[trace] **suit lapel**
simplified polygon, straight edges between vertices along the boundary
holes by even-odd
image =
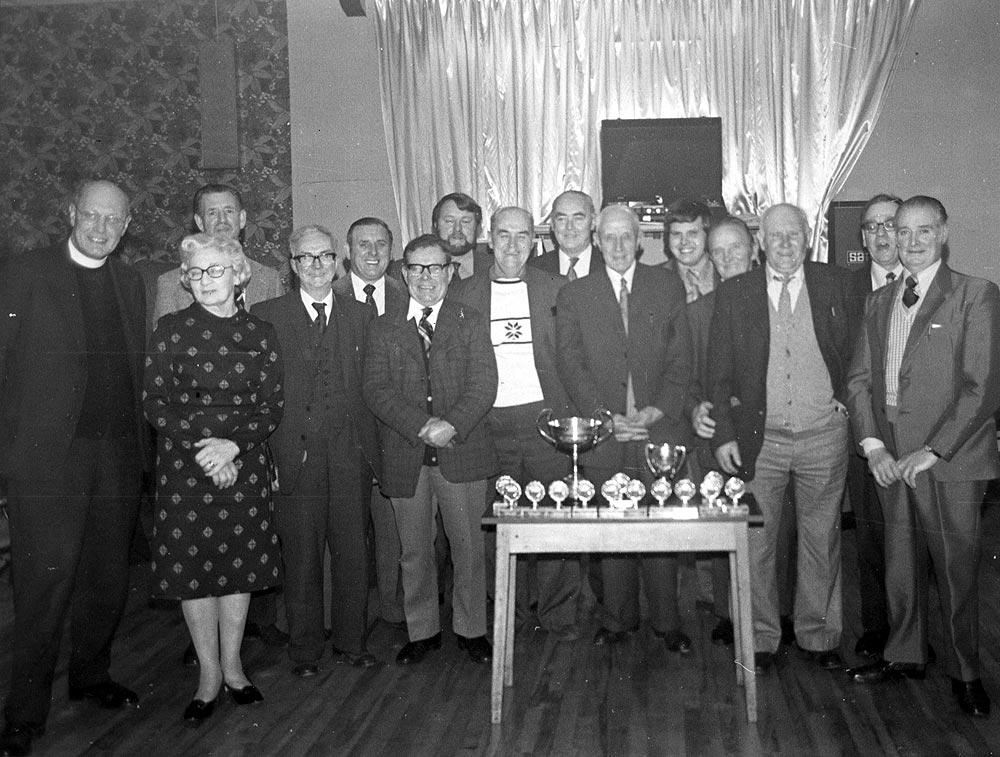
[[[930,320],[951,293],[952,285],[950,269],[942,263],[919,307],[908,335],[907,341],[901,362],[901,371],[911,357],[917,345],[927,330]]]
[[[333,297],[333,302],[330,323],[336,330],[337,340],[337,348],[339,352],[341,369],[345,387],[356,384],[355,369],[355,352],[356,340],[352,337],[359,327],[355,320],[354,313],[356,309],[349,308],[336,293]]]
[[[770,327],[770,307],[767,289],[766,269],[763,265],[749,273],[745,288],[741,287],[738,291],[743,298],[744,305],[743,310],[745,317],[744,323],[747,336],[746,345],[763,345],[761,353],[765,368],[765,372],[769,351]]]

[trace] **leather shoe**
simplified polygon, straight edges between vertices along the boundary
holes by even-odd
[[[492,658],[492,649],[485,636],[470,637],[466,637],[456,634],[456,639],[459,649],[465,651],[473,662],[480,663],[488,663]]]
[[[854,650],[856,654],[871,658],[880,658],[884,651],[888,636],[888,631],[882,630],[870,630],[864,632],[857,642]]]
[[[794,621],[790,616],[782,615],[779,619],[781,634],[781,644],[792,646],[796,641],[794,626]]]
[[[252,683],[248,683],[248,685],[238,689],[231,687],[227,684],[223,684],[224,689],[229,693],[234,703],[239,706],[252,704],[263,701],[263,697],[261,693]]]
[[[18,757],[31,754],[32,748],[32,740],[45,732],[42,728],[25,725],[8,723],[0,736],[0,754],[4,757]]]
[[[99,683],[81,687],[69,686],[69,700],[76,701],[86,698],[94,699],[103,707],[109,709],[117,709],[126,704],[137,704],[138,700],[137,694],[129,689],[111,680],[107,680]]]
[[[207,719],[214,713],[217,698],[208,702],[198,699],[194,699],[188,704],[183,713],[183,720],[192,722],[199,723]]]
[[[814,663],[823,670],[834,671],[846,669],[846,665],[836,649],[823,651],[812,652],[810,656]]]
[[[719,620],[712,632],[710,638],[712,643],[719,646],[734,645],[734,628],[731,620],[723,618]]]
[[[368,653],[355,654],[343,651],[334,646],[332,649],[334,663],[340,665],[349,665],[359,668],[369,668],[374,667],[380,663],[374,656]]]
[[[615,644],[621,644],[628,642],[628,631],[621,631],[615,632],[603,627],[594,634],[593,643],[596,646],[609,646]]]
[[[199,661],[193,643],[189,643],[185,649],[182,658],[182,665],[186,667],[193,667],[197,668],[199,665]]]
[[[402,665],[413,664],[421,661],[430,651],[440,649],[441,645],[441,633],[439,632],[431,637],[415,641],[409,641],[402,647],[396,658],[396,663]]]
[[[756,674],[763,675],[769,672],[774,667],[775,661],[775,654],[770,652],[756,652],[754,655],[754,664]]]
[[[669,651],[685,655],[690,653],[692,646],[691,639],[684,633],[677,628],[668,632],[662,632],[655,629],[653,631],[655,636],[664,640],[666,646]]]
[[[245,626],[244,633],[244,638],[253,638],[261,640],[266,646],[281,647],[286,647],[289,641],[289,635],[273,624],[262,626],[256,623],[251,622],[247,622]]]
[[[308,678],[315,677],[319,671],[318,666],[314,663],[299,663],[294,666],[291,672],[296,676],[302,678]]]
[[[906,678],[917,680],[924,680],[926,673],[926,666],[918,663],[896,662],[891,662],[884,660],[880,660],[873,663],[855,668],[848,669],[847,673],[858,683],[872,684],[892,680],[899,680]]]
[[[976,717],[988,717],[990,713],[991,701],[982,685],[981,678],[970,681],[963,681],[951,678],[952,690],[962,711],[969,715]]]

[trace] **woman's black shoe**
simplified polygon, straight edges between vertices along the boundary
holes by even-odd
[[[231,687],[227,684],[224,684],[224,688],[228,691],[232,699],[236,705],[247,705],[263,701],[263,697],[260,691],[251,683],[246,686],[239,689]]]
[[[194,722],[200,722],[205,720],[211,716],[214,712],[217,698],[207,702],[199,699],[195,699],[190,702],[185,709],[183,715],[183,720]]]

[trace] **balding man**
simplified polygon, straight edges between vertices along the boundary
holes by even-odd
[[[766,265],[720,284],[710,329],[712,349],[708,355],[709,397],[716,426],[711,442],[717,461],[724,472],[742,477],[759,504],[765,520],[763,528],[750,530],[756,663],[759,673],[771,668],[781,637],[776,569],[776,547],[782,520],[790,516],[782,506],[789,481],[794,481],[795,518],[798,526],[798,563],[794,618],[795,634],[799,647],[825,670],[843,667],[838,651],[842,628],[841,571],[839,517],[847,460],[846,370],[860,316],[858,299],[852,295],[849,271],[806,261],[810,228],[803,210],[785,203],[766,210],[758,238],[766,256]]]
[[[549,218],[552,235],[556,243],[556,249],[529,259],[529,264],[551,273],[563,275],[571,281],[602,270],[604,265],[600,250],[592,241],[596,214],[592,198],[580,190],[567,190],[555,198]]]
[[[14,259],[0,277],[0,301],[4,302],[0,333],[0,476],[6,481],[14,568],[12,575],[14,610],[11,689],[5,704],[6,727],[0,739],[1,753],[29,754],[32,740],[42,734],[52,698],[52,684],[65,620],[70,616],[69,699],[92,699],[108,709],[136,703],[137,695],[109,677],[110,651],[127,596],[129,546],[136,518],[149,432],[139,409],[145,330],[144,287],[138,274],[112,255],[131,219],[128,198],[118,186],[107,181],[84,181],[67,207],[72,230],[67,242]]]

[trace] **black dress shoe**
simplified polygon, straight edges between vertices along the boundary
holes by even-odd
[[[719,620],[717,624],[711,633],[711,642],[716,645],[722,646],[726,645],[730,646],[734,644],[734,628],[731,620],[723,618]]]
[[[441,645],[441,633],[439,632],[433,636],[428,638],[415,641],[410,641],[405,644],[397,655],[396,660],[397,664],[403,665],[412,664],[419,662],[432,650],[440,649]]]
[[[303,678],[308,678],[315,677],[319,671],[318,666],[314,663],[298,663],[292,669],[292,673],[298,677]]]
[[[888,638],[888,631],[882,630],[870,630],[864,632],[857,642],[854,650],[856,654],[867,657],[874,658],[881,658]]]
[[[230,695],[234,703],[239,706],[248,705],[263,701],[263,697],[260,691],[251,683],[239,689],[231,687],[227,684],[222,685]]]
[[[848,669],[847,673],[858,683],[872,684],[892,680],[901,680],[905,678],[917,680],[924,680],[926,673],[926,666],[918,663],[894,662],[880,660],[873,663],[855,668]]]
[[[627,631],[612,631],[606,628],[602,627],[595,634],[593,641],[594,646],[609,646],[615,644],[627,643],[629,635]]]
[[[199,660],[195,649],[193,643],[189,643],[185,649],[182,658],[182,665],[186,667],[199,667]]]
[[[466,637],[456,634],[456,639],[459,649],[465,651],[473,662],[480,663],[488,663],[492,658],[492,649],[485,636],[470,637]]]
[[[289,635],[273,624],[262,626],[256,623],[251,622],[247,622],[244,631],[244,637],[258,639],[268,646],[279,647],[286,647],[289,641]]]
[[[775,654],[770,652],[756,652],[754,655],[754,664],[756,674],[763,675],[769,672],[774,667],[775,661]]]
[[[970,681],[963,681],[951,678],[953,692],[962,711],[969,715],[976,717],[988,717],[990,713],[991,701],[982,685],[981,678]]]
[[[44,729],[21,724],[14,724],[8,723],[0,736],[0,756],[5,757],[18,757],[31,754],[32,750],[32,740],[43,733]]]
[[[333,646],[332,651],[334,663],[340,665],[349,665],[359,668],[370,668],[379,665],[379,660],[369,653],[364,653],[358,654],[346,652]]]
[[[208,702],[198,699],[194,699],[188,704],[183,713],[183,720],[191,722],[199,723],[210,717],[214,712],[217,700],[217,698]]]
[[[794,644],[796,640],[793,619],[789,616],[783,615],[779,618],[781,634],[781,643],[785,645],[790,645]]]
[[[823,670],[834,671],[846,669],[846,665],[837,650],[827,650],[825,651],[812,652],[810,656],[815,664]]]
[[[691,639],[679,629],[675,629],[667,632],[663,632],[653,629],[655,636],[664,640],[666,646],[669,651],[685,655],[690,653],[692,646]]]
[[[96,700],[103,707],[109,709],[117,709],[126,704],[135,704],[139,701],[137,694],[129,689],[113,681],[109,680],[99,683],[81,687],[69,686],[69,700],[76,701],[87,698]]]

